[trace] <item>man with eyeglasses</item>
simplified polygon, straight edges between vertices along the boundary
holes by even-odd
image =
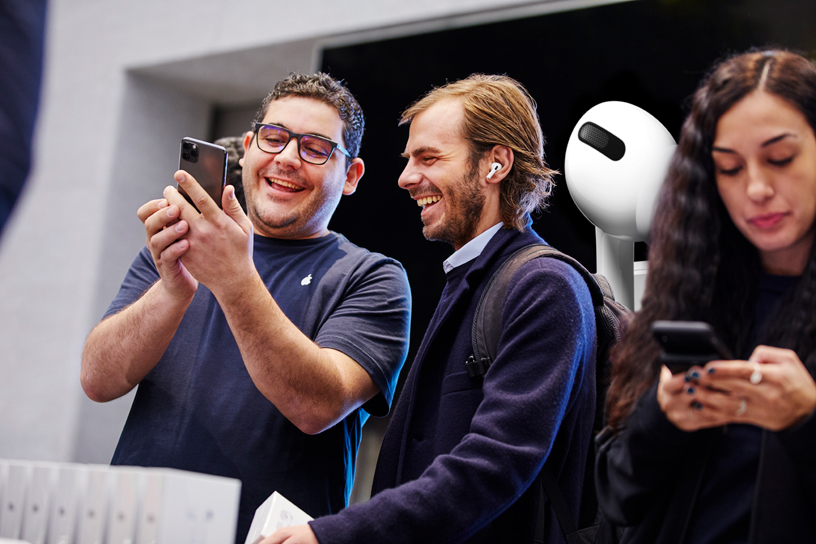
[[[90,398],[101,403],[118,397],[140,385],[113,459],[112,464],[172,467],[242,479],[242,488],[236,542],[243,544],[256,508],[276,490],[315,517],[338,511],[348,503],[362,426],[369,414],[382,416],[388,412],[400,369],[406,356],[411,297],[405,273],[398,262],[355,246],[339,234],[328,231],[328,223],[342,195],[354,193],[365,167],[358,155],[364,124],[361,108],[345,86],[321,73],[312,76],[294,75],[278,83],[264,102],[243,142],[242,174],[247,208],[245,216],[230,185],[222,195],[222,211],[187,172],[177,171],[174,178],[193,200],[200,213],[172,186],[165,189],[163,198],[146,203],[138,212],[147,232],[147,244],[135,260],[107,314],[88,337],[83,355],[81,383]]]

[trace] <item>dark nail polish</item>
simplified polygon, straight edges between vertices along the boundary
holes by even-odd
[[[708,371],[709,374],[714,374],[716,370],[716,369],[712,367],[713,368],[709,368]]]
[[[693,394],[695,393],[695,389],[693,387],[690,387],[686,389],[688,394]]]

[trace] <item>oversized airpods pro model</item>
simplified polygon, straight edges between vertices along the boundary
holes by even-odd
[[[635,297],[634,264],[634,242],[647,240],[659,191],[667,171],[676,143],[666,128],[653,116],[639,107],[623,102],[611,101],[596,105],[583,115],[573,130],[566,149],[565,166],[566,183],[574,202],[582,213],[596,228],[597,272],[604,274],[610,282],[618,301],[635,310],[639,308],[640,297]]]

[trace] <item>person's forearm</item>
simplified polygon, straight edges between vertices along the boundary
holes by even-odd
[[[253,381],[263,395],[278,408],[283,415],[305,433],[316,434],[332,426],[379,391],[364,369],[346,355],[336,350],[321,348],[299,330],[285,315],[269,293],[257,273],[238,290],[229,294],[215,293],[238,345],[246,367]]]
[[[145,294],[129,306],[99,323],[88,336],[83,352],[81,374],[81,384],[87,396],[97,402],[105,402],[118,398],[132,390],[157,363],[172,339],[190,302],[176,300],[163,291],[160,280],[151,286]]]

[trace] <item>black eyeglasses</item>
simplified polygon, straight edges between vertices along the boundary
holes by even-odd
[[[275,154],[281,153],[292,139],[296,138],[300,157],[306,162],[317,165],[324,165],[331,157],[332,153],[336,149],[346,156],[352,158],[350,153],[337,143],[328,139],[319,136],[296,133],[279,126],[254,122],[253,127],[258,148],[266,153]]]

